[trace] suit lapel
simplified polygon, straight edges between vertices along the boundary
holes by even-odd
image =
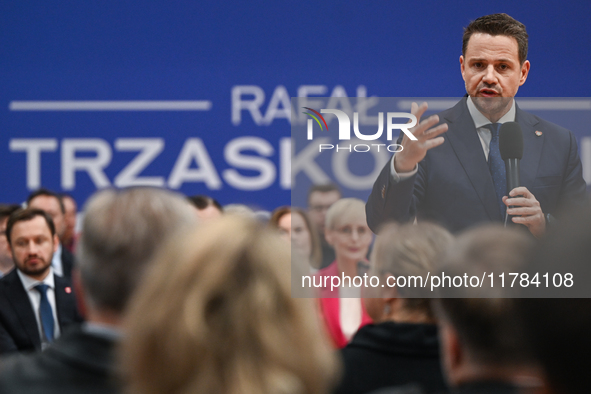
[[[61,261],[62,263],[63,276],[66,278],[71,279],[71,270],[72,272],[74,258],[71,252],[66,249],[65,246],[62,245]]]
[[[56,307],[56,312],[60,328],[61,330],[64,327],[63,320],[65,316],[68,316],[68,309],[69,301],[66,296],[66,292],[65,288],[68,287],[62,280],[61,278],[54,274],[55,292],[54,290]]]
[[[449,125],[449,130],[443,135],[448,141],[461,164],[478,196],[489,218],[494,221],[502,219],[501,214],[496,197],[494,186],[490,172],[476,128],[467,108],[465,98],[457,104],[445,119]]]
[[[20,279],[15,268],[6,278],[7,280],[6,295],[27,334],[36,348],[41,348],[41,340],[39,334],[36,318],[28,296]]]
[[[524,141],[524,151],[522,160],[520,162],[520,176],[521,184],[530,186],[533,185],[539,166],[544,141],[543,134],[539,137],[535,135],[535,126],[539,123],[537,119],[531,115],[521,110],[517,106],[516,113],[516,120],[521,127]]]

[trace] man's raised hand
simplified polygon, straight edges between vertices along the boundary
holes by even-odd
[[[440,145],[444,142],[444,138],[439,135],[447,131],[448,125],[444,123],[432,128],[430,128],[439,122],[439,117],[434,115],[420,122],[420,117],[424,114],[428,107],[427,103],[423,102],[419,107],[414,101],[411,106],[411,113],[417,117],[418,124],[410,130],[417,139],[416,141],[411,140],[405,133],[401,143],[403,150],[395,154],[394,161],[394,165],[396,172],[403,173],[412,171],[416,166],[425,156],[428,150]]]

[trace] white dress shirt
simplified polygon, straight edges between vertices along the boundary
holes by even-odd
[[[37,323],[37,325],[43,348],[48,344],[43,332],[40,315],[40,307],[41,295],[34,287],[42,283],[48,285],[47,294],[48,300],[52,309],[54,321],[54,339],[58,338],[60,334],[60,329],[57,314],[55,295],[55,285],[52,267],[50,267],[49,272],[43,281],[39,281],[28,276],[17,269],[17,273],[29,298]]]
[[[61,277],[63,277],[63,266],[61,258],[62,254],[62,247],[61,243],[62,242],[58,243],[58,247],[57,251],[53,254],[51,265],[55,274]]]

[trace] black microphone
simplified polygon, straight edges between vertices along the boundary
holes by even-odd
[[[524,146],[523,143],[523,134],[520,125],[516,122],[506,122],[501,125],[499,132],[499,148],[501,156],[505,163],[507,186],[507,196],[509,196],[509,192],[515,188],[521,186],[520,179],[520,160],[522,159]]]

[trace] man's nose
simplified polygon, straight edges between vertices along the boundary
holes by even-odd
[[[497,74],[495,70],[495,68],[491,63],[486,69],[482,78],[482,81],[490,85],[493,85],[497,83]]]
[[[31,255],[37,255],[38,251],[38,246],[34,241],[30,241],[28,245],[28,253]]]
[[[497,82],[497,76],[493,65],[489,65],[486,69],[483,78],[483,82],[484,82],[488,84],[496,84]]]

